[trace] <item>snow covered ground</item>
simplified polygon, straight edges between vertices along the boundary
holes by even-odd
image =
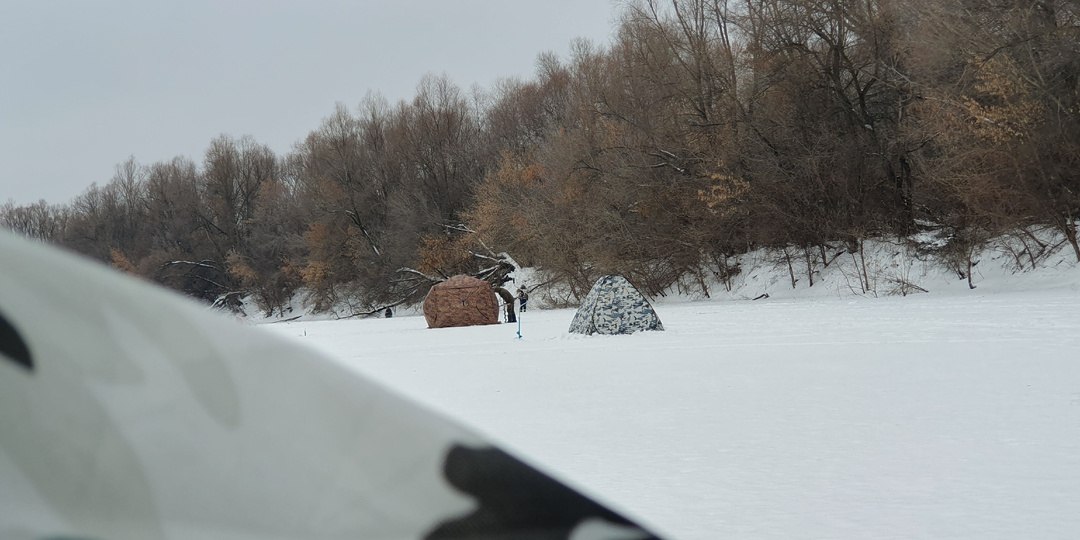
[[[1080,538],[1080,315],[1080,276],[1073,265],[1029,278],[1027,290],[1008,292],[1015,285],[986,277],[976,291],[954,283],[932,294],[879,298],[832,294],[753,301],[709,300],[659,303],[656,308],[667,330],[628,336],[579,336],[566,333],[574,310],[534,310],[523,315],[521,340],[514,325],[428,330],[422,317],[280,323],[264,328],[321,349],[348,365],[485,434],[557,476],[675,539],[881,539],[892,538],[1049,539]]]

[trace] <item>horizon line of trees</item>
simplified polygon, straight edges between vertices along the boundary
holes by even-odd
[[[622,5],[614,40],[601,46],[578,40],[565,62],[547,52],[538,56],[536,76],[468,94],[443,76],[425,76],[412,100],[394,104],[370,94],[353,110],[341,104],[284,157],[249,137],[220,136],[211,141],[200,163],[181,157],[145,166],[129,158],[105,186],[94,185],[70,203],[0,206],[0,225],[31,237],[55,243],[196,297],[228,303],[250,293],[265,312],[283,309],[299,290],[309,294],[316,311],[345,306],[355,314],[421,299],[430,283],[459,272],[505,279],[507,254],[582,297],[600,274],[622,273],[651,296],[685,283],[706,290],[711,277],[725,281],[738,272],[737,256],[764,247],[821,267],[838,246],[857,254],[865,239],[935,231],[942,240],[926,251],[968,277],[976,250],[996,236],[1015,231],[1045,253],[1047,246],[1030,231],[1045,227],[1056,231],[1080,261],[1076,226],[1080,208],[1080,4],[1065,0],[640,0]]]

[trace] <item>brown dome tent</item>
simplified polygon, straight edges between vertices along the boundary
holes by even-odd
[[[429,328],[437,328],[493,324],[498,323],[498,303],[492,288],[488,282],[464,275],[458,275],[432,287],[423,304],[423,312]]]

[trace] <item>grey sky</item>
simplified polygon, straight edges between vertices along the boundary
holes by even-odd
[[[602,44],[610,39],[616,9],[610,0],[348,0],[187,0],[183,2],[0,0],[0,203],[67,202],[94,182],[104,184],[112,177],[115,165],[131,155],[146,164],[184,154],[198,162],[213,136],[249,134],[281,154],[312,130],[338,101],[354,107],[369,90],[379,92],[392,102],[412,97],[416,84],[425,73],[444,73],[465,90],[476,84],[487,87],[503,76],[531,77],[537,53],[552,50],[565,59],[571,40],[580,36]]]

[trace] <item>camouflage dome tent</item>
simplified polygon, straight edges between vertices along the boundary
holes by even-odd
[[[437,328],[494,324],[498,323],[499,306],[492,288],[488,282],[464,275],[458,275],[432,287],[423,304],[423,312],[429,328]]]
[[[617,275],[608,275],[599,279],[594,285],[577,311],[569,329],[570,333],[590,335],[594,333],[605,334],[626,334],[648,330],[664,330],[663,325],[647,299],[624,277]]]

